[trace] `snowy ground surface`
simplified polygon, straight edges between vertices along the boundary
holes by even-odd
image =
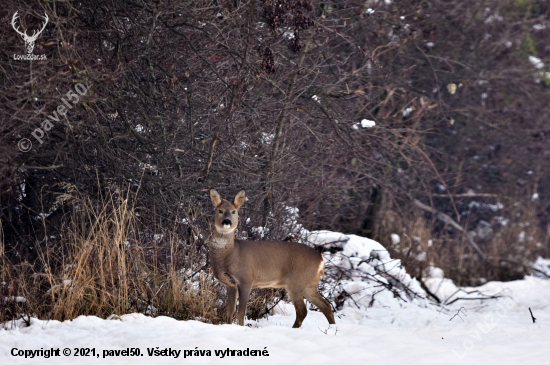
[[[512,282],[489,282],[480,287],[459,289],[437,268],[433,267],[425,280],[427,287],[449,305],[437,306],[426,299],[416,298],[415,294],[425,295],[418,283],[407,274],[398,261],[393,260],[379,243],[365,238],[328,232],[318,232],[309,239],[312,243],[339,246],[343,251],[325,255],[328,271],[346,268],[355,271],[356,275],[338,284],[338,288],[353,295],[336,314],[336,324],[330,327],[321,312],[309,311],[301,329],[291,329],[294,319],[294,307],[290,304],[282,304],[276,308],[276,314],[260,321],[247,321],[248,326],[204,324],[198,321],[178,321],[165,317],[152,318],[139,314],[130,314],[105,320],[89,316],[63,322],[33,319],[29,328],[18,323],[0,331],[0,365],[23,364],[39,365],[62,364],[106,365],[111,364],[384,364],[514,365],[550,364],[550,280],[531,276]],[[25,358],[25,351],[59,349],[59,355],[46,358],[42,354]],[[385,281],[393,282],[401,299],[394,297],[390,291],[379,292],[379,285]],[[459,300],[491,295],[500,297],[487,300]],[[544,271],[550,263],[541,259],[537,264]],[[75,356],[76,349],[83,349],[87,356]],[[532,322],[529,307],[537,320]],[[123,355],[120,351],[139,355]],[[233,356],[227,350],[235,350]]]

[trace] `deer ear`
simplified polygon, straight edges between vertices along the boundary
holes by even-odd
[[[222,200],[221,197],[217,191],[213,189],[211,189],[210,192],[210,197],[212,202],[216,207],[220,205]]]
[[[244,189],[240,191],[239,191],[234,200],[234,204],[237,209],[243,205],[245,201],[245,191]]]

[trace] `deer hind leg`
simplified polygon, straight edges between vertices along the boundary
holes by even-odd
[[[238,289],[239,295],[238,318],[238,324],[242,326],[243,324],[244,326],[244,317],[246,313],[247,304],[249,299],[251,289],[251,285],[241,283]]]
[[[226,318],[224,319],[226,323],[231,324],[232,324],[233,314],[235,310],[235,306],[237,297],[237,288],[228,286],[226,287],[227,291],[227,297],[228,295],[226,306]]]
[[[316,306],[325,316],[330,324],[335,324],[334,316],[332,310],[330,303],[324,298],[322,296],[318,291],[316,287],[310,287],[306,289],[305,295],[306,299]]]
[[[294,305],[296,310],[296,319],[293,328],[299,328],[302,324],[303,321],[307,315],[307,309],[304,302],[303,297],[303,291],[292,291],[288,290],[289,294]]]

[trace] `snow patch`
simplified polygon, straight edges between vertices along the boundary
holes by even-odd
[[[528,58],[529,62],[537,69],[540,69],[544,67],[544,64],[541,59],[535,56],[530,55]]]
[[[400,236],[398,234],[394,233],[393,232],[390,236],[390,239],[393,245],[396,245],[400,243]]]
[[[409,116],[412,112],[415,109],[412,107],[407,107],[407,108],[403,110],[402,114],[405,118]]]
[[[376,125],[375,121],[366,119],[362,119],[364,120],[361,120],[361,127],[363,128],[367,128],[374,127]]]

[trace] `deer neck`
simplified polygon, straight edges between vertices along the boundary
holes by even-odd
[[[227,233],[220,232],[215,230],[211,237],[211,241],[209,245],[209,249],[211,265],[214,275],[218,280],[228,286],[233,287],[237,286],[237,282],[231,274],[231,264],[234,259],[235,250],[234,235],[234,231]]]
[[[234,230],[228,233],[221,232],[216,229],[213,234],[210,246],[211,251],[218,253],[228,253],[232,251],[234,247]]]

